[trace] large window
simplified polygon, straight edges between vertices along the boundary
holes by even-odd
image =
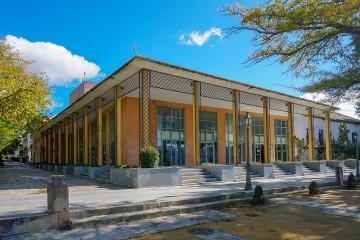
[[[158,107],[157,116],[157,147],[159,151],[160,155],[160,165],[165,166],[172,166],[185,165],[185,149],[184,126],[184,111],[182,108]]]
[[[259,163],[264,163],[264,131],[263,118],[254,116],[253,119],[252,127],[253,147],[253,161]]]
[[[217,164],[218,162],[217,145],[217,114],[218,113],[214,112],[200,111],[200,136],[201,140],[200,151],[200,162],[203,163],[213,163]]]
[[[90,140],[91,138],[90,144],[91,160],[91,164],[97,164],[97,151],[96,134],[96,121],[95,121],[91,123],[89,127],[90,127],[90,133],[91,131]]]
[[[103,115],[102,118],[102,140],[101,138],[102,142],[102,164],[105,165],[106,165],[106,115]]]
[[[225,131],[226,151],[226,164],[232,164],[234,163],[233,156],[233,118],[232,120],[233,115],[231,114],[225,114]],[[244,147],[244,127],[243,120],[244,116],[240,116],[239,120],[240,122],[240,128],[238,129],[239,141],[238,146],[239,144],[239,159],[240,161],[244,161],[244,155],[243,157],[245,145]]]
[[[287,161],[288,159],[288,133],[287,124],[288,124],[286,120],[282,120],[274,119],[274,127],[275,147],[275,160],[278,161]]]

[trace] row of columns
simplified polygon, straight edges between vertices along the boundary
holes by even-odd
[[[149,70],[144,69],[141,71],[139,84],[140,92],[140,132],[139,136],[140,148],[150,144],[150,74]],[[62,127],[62,122],[58,122],[58,146],[55,145],[56,125],[41,134],[42,139],[41,142],[45,150],[42,155],[48,162],[55,163],[57,149],[59,163],[64,157],[66,165],[69,161],[69,118],[64,118],[65,136],[65,156],[63,156],[61,151],[62,139],[61,131]],[[192,85],[193,91],[193,134],[194,144],[193,148],[194,164],[196,165],[200,164],[200,120],[201,98],[201,83],[194,80]],[[121,86],[114,86],[115,124],[115,160],[117,165],[121,165]],[[234,163],[239,162],[239,144],[238,133],[240,121],[240,91],[232,90],[233,134],[233,147]],[[271,150],[270,133],[271,129],[270,122],[270,106],[268,97],[263,97],[264,145],[264,156],[265,162],[271,162]],[[96,123],[97,161],[98,165],[102,165],[102,155],[103,151],[102,136],[102,127],[103,99],[99,96],[96,100]],[[288,131],[289,161],[293,161],[295,148],[294,145],[294,103],[288,103]],[[88,106],[84,106],[83,127],[83,147],[84,163],[88,165],[89,159]],[[78,148],[77,135],[78,131],[77,122],[77,112],[72,113],[73,160],[74,164],[78,164]],[[310,160],[314,160],[313,127],[313,109],[309,106],[308,111],[309,147],[309,152]],[[326,153],[326,159],[330,160],[330,125],[329,112],[325,112]],[[106,152],[109,152],[109,145],[107,141],[107,147]]]

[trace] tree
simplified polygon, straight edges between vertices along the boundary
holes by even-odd
[[[298,89],[304,92],[319,93],[325,93],[329,102],[333,104],[342,100],[356,100],[358,104],[358,114],[360,114],[360,91],[359,87],[360,79],[360,0],[354,0],[277,0],[273,1],[269,0],[248,8],[236,3],[221,10],[228,16],[236,16],[240,18],[240,24],[227,29],[228,34],[235,34],[246,29],[255,33],[253,40],[257,48],[245,61],[249,66],[270,59],[274,59],[282,64],[287,62],[289,71],[296,77],[308,78],[310,83]]]
[[[337,139],[337,143],[338,147],[343,148],[349,145],[349,141],[350,142],[348,137],[349,131],[348,127],[347,129],[347,124],[343,122],[341,122],[339,126],[339,134]]]
[[[27,69],[30,63],[30,62],[22,58],[18,52],[2,40],[0,40],[0,151],[10,145],[20,136],[28,132],[31,132],[41,125],[48,119],[46,111],[46,107],[52,104],[49,95],[51,90],[47,87],[47,83],[43,76],[35,73],[28,72]]]

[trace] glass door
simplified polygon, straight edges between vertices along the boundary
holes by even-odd
[[[200,114],[200,136],[201,140],[200,149],[200,162],[203,163],[212,163],[217,164],[218,162],[217,145],[217,113],[213,112],[201,111]]]

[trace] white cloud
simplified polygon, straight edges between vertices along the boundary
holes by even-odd
[[[223,36],[221,29],[216,27],[213,27],[208,30],[202,33],[198,31],[194,31],[190,33],[181,34],[179,38],[179,40],[182,44],[194,46],[194,45],[201,46],[205,44],[210,38],[210,37],[215,36],[219,37],[220,39],[224,37]]]
[[[345,101],[347,102],[342,102],[334,106],[340,108],[337,112],[350,117],[357,118],[359,118],[358,117],[355,112],[355,105],[356,107],[355,101]],[[326,95],[322,93],[318,94],[307,93],[299,97],[319,102],[323,102],[326,103],[326,99],[327,99]]]
[[[94,63],[87,61],[84,57],[73,54],[64,47],[50,42],[31,42],[23,38],[10,35],[5,36],[5,42],[11,45],[20,52],[21,56],[33,62],[29,67],[29,71],[40,73],[44,73],[48,78],[50,85],[66,86],[71,84],[74,80],[78,80],[82,78],[85,71],[87,78],[93,78],[99,76],[100,67]]]

